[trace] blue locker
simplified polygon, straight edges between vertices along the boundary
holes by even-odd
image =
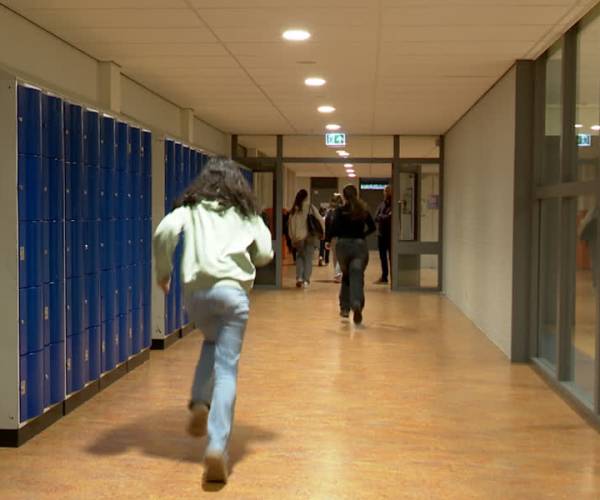
[[[101,270],[106,270],[114,268],[116,266],[117,234],[117,220],[105,220],[100,223],[100,266]]]
[[[117,218],[124,219],[131,218],[132,210],[131,176],[129,172],[125,170],[117,172],[118,205],[117,210]]]
[[[191,152],[188,146],[183,148],[182,155],[183,153],[182,170],[178,173],[184,181],[186,188],[191,174]]]
[[[42,107],[41,92],[37,89],[19,85],[18,90],[18,154],[42,156]]]
[[[132,335],[130,322],[131,316],[127,314],[118,317],[119,344],[118,351],[118,362],[121,363],[127,360],[132,353]]]
[[[48,307],[49,321],[49,343],[54,344],[64,342],[66,333],[65,314],[65,282],[49,283]]]
[[[65,377],[66,373],[65,354],[65,345],[64,341],[59,343],[54,343],[49,346],[49,360],[50,366],[46,373],[49,375],[50,381],[49,386],[50,390],[49,397],[45,398],[49,406],[51,405],[57,404],[65,399]]]
[[[68,103],[64,103],[64,124],[65,130],[64,134],[65,162],[72,164],[83,164],[83,111],[81,107],[77,105]]]
[[[103,116],[101,124],[101,151],[100,166],[104,169],[114,169],[116,166],[116,156],[117,152],[116,145],[115,120],[111,117]]]
[[[138,175],[141,175],[142,169],[142,154],[140,150],[134,151],[133,148],[130,156],[130,160],[129,171]],[[133,147],[133,139],[132,141],[132,149]]]
[[[42,284],[46,284],[50,282],[50,222],[43,221],[39,223],[42,227]]]
[[[70,394],[83,388],[87,382],[89,377],[89,331],[85,331],[67,338],[67,393]]]
[[[84,149],[84,164],[87,166],[98,166],[100,161],[100,141],[99,116],[97,112],[90,110],[85,110],[83,117],[84,129],[83,139]]]
[[[43,183],[44,182],[42,157],[38,157],[19,155],[18,160],[18,198],[19,220],[24,221],[34,221],[43,219],[43,203],[44,199],[43,190]]]
[[[97,220],[91,220],[84,223],[85,227],[84,264],[85,274],[90,275],[98,273],[101,267],[100,258],[100,230],[101,222]]]
[[[130,151],[132,153],[142,153],[142,139],[141,130],[137,127],[130,127],[129,131],[130,135],[130,146],[131,144]]]
[[[144,236],[145,234],[144,243],[144,256],[143,260],[148,263],[151,263],[152,259],[152,219],[146,219],[143,221],[144,229]]]
[[[44,304],[43,287],[33,287],[19,290],[19,353],[23,355],[43,349],[44,345],[44,329],[43,310]]]
[[[131,222],[132,238],[132,261],[129,263],[132,265],[140,262],[143,260],[144,256],[143,223],[142,220],[136,220]]]
[[[81,221],[70,221],[66,223],[65,253],[66,255],[66,274],[67,278],[83,276],[85,270],[84,261],[85,257],[86,231],[85,223]]]
[[[116,260],[116,267],[123,267],[128,265],[129,259],[128,253],[130,236],[128,233],[129,227],[128,220],[120,219],[115,221],[116,229]]]
[[[65,202],[66,218],[70,220],[82,219],[86,214],[86,209],[88,202],[88,188],[87,169],[81,164],[70,163],[65,166],[65,182],[66,186],[65,191]]]
[[[43,308],[42,312],[43,330],[43,343],[44,347],[49,346],[50,342],[50,323],[51,325],[50,316],[50,285],[46,284],[42,286],[43,292]]]
[[[175,143],[175,162],[173,166],[175,168],[173,173],[176,178],[180,177],[183,167],[183,147],[181,143]]]
[[[89,328],[89,371],[88,380],[91,381],[98,380],[102,371],[102,330],[100,326]]]
[[[150,263],[143,263],[143,272],[142,270],[143,278],[143,282],[142,303],[145,307],[151,305],[151,295],[153,283],[152,280],[152,268]]]
[[[21,422],[34,418],[42,414],[44,409],[44,351],[41,350],[36,352],[25,355],[20,358],[20,418]]]
[[[89,275],[85,277],[86,296],[87,306],[87,317],[88,319],[86,328],[98,327],[101,323],[101,303],[100,276],[95,274],[93,275]]]
[[[101,353],[102,351],[101,368],[103,374],[115,368],[119,355],[119,338],[117,326],[119,322],[112,319],[102,324],[102,336]]]
[[[115,270],[111,269],[102,271],[101,276],[101,285],[100,289],[101,305],[101,322],[106,323],[113,320],[118,314],[118,299],[119,297],[117,285],[117,274]]]
[[[129,158],[131,147],[130,149],[129,134],[129,127],[127,123],[122,122],[118,122],[117,127],[117,169],[121,170],[125,170],[129,169]]]
[[[55,282],[64,281],[66,276],[65,272],[65,231],[64,229],[65,225],[63,221],[50,221],[45,226],[48,230],[49,268],[49,282]],[[46,240],[45,235],[43,240]]]
[[[117,302],[117,315],[121,316],[126,314],[132,309],[132,297],[131,272],[129,267],[124,267],[116,270],[117,287],[118,291]]]
[[[142,131],[142,141],[143,147],[142,154],[143,152],[142,167],[142,175],[147,176],[151,176],[152,172],[152,135],[150,131]]]
[[[87,197],[87,203],[84,212],[84,218],[90,220],[95,220],[100,218],[101,202],[101,192],[100,167],[92,165],[86,167],[87,187],[88,196]]]
[[[142,350],[143,346],[143,330],[142,326],[143,316],[141,309],[133,309],[131,312],[131,318],[132,340],[132,354],[137,354]]]
[[[42,100],[42,153],[45,158],[57,160],[64,158],[64,132],[63,109],[63,100],[57,97],[48,95],[43,95]]]
[[[84,277],[75,277],[67,280],[66,285],[66,330],[67,336],[72,336],[81,334],[86,328],[88,323],[87,313],[88,309],[86,302],[85,283]]]
[[[151,308],[150,304],[145,304],[143,312],[143,344],[145,348],[150,348],[152,341],[151,316]]]
[[[143,190],[144,197],[143,216],[145,218],[150,218],[152,213],[152,177],[147,176],[143,177],[143,181],[144,185]]]
[[[143,271],[144,269],[142,263],[133,265],[129,268],[130,276],[130,282],[132,291],[131,294],[131,305],[130,309],[138,309],[142,307],[143,301],[143,288],[144,278]]]
[[[192,149],[190,151],[190,158],[189,177],[190,182],[195,176],[197,161],[198,152]]]
[[[132,208],[131,219],[139,219],[143,218],[144,203],[143,182],[143,177],[139,173],[135,173],[130,176],[131,181],[132,203]]]
[[[42,268],[43,262],[43,225],[39,222],[23,222],[19,224],[19,284],[20,288],[27,288],[41,285],[43,276]]]
[[[48,345],[44,347],[43,356],[43,404],[44,408],[48,408],[50,406],[51,380],[50,367],[51,369],[51,357],[50,346]]]
[[[65,168],[63,160],[48,160],[47,164],[48,180],[48,220],[64,220],[65,216]]]
[[[132,265],[134,262],[134,231],[134,227],[137,223],[137,221],[131,220],[121,221],[124,223],[125,231],[125,237],[123,241],[125,260],[125,265],[128,266]]]
[[[117,188],[116,179],[117,175],[117,171],[113,169],[99,169],[100,195],[100,218],[104,220],[112,219],[117,217],[117,206],[116,202],[118,198],[118,192],[116,197],[115,192]]]

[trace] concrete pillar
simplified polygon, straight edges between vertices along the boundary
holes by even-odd
[[[99,95],[98,98],[100,107],[115,113],[121,113],[121,67],[112,61],[104,61],[99,63],[98,82]]]

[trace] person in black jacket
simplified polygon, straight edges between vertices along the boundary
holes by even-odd
[[[365,303],[364,290],[364,273],[368,264],[369,256],[368,247],[365,238],[376,230],[375,223],[364,202],[359,199],[357,188],[351,184],[343,189],[344,205],[336,210],[329,232],[326,237],[329,243],[333,238],[337,238],[336,251],[338,260],[343,274],[339,300],[340,300],[341,317],[348,317],[352,309],[354,324],[362,324],[363,311]]]
[[[388,284],[389,264],[391,257],[391,238],[392,206],[392,192],[390,186],[386,186],[384,190],[384,200],[378,207],[375,220],[378,226],[378,247],[380,256],[382,272],[381,277],[376,283],[379,284]]]

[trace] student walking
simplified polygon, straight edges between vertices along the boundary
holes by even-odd
[[[209,434],[205,456],[206,480],[226,482],[228,474],[228,460],[227,453],[233,420],[239,359],[249,312],[249,294],[255,278],[255,266],[267,265],[273,258],[271,234],[261,217],[249,187],[235,162],[225,159],[211,159],[200,175],[183,196],[176,209],[166,216],[158,226],[153,240],[156,266],[157,283],[165,293],[169,292],[172,268],[172,256],[181,234],[185,234],[183,259],[180,270],[185,291],[185,300],[190,319],[204,334],[204,342],[194,378],[190,403],[191,416],[188,428],[190,434],[200,437]]]
[[[340,313],[342,317],[348,317],[351,309],[353,312],[353,319],[355,324],[362,323],[365,302],[364,291],[364,273],[369,261],[369,253],[366,238],[376,230],[374,221],[365,204],[358,196],[358,192],[355,186],[349,185],[343,189],[343,195],[345,202],[343,206],[337,209],[327,239],[329,243],[333,238],[337,238],[336,251],[343,275],[339,299],[340,303]]]
[[[301,288],[309,288],[312,274],[314,252],[320,241],[324,236],[325,226],[324,221],[316,208],[309,203],[307,190],[301,189],[297,194],[292,208],[290,212],[289,227],[289,231],[293,246],[296,250],[296,287]]]
[[[337,208],[341,207],[344,203],[341,194],[336,193],[331,197],[330,205],[325,217],[325,222],[326,234],[330,233],[333,221]],[[328,244],[329,250],[334,272],[334,281],[337,283],[341,282],[342,275],[336,253],[336,239],[332,239]]]

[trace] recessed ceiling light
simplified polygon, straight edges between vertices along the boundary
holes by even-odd
[[[305,84],[308,86],[315,87],[319,87],[325,85],[326,81],[325,79],[318,77],[310,77],[306,79],[305,80]]]
[[[311,35],[308,31],[300,29],[292,29],[286,31],[282,34],[283,38],[289,41],[304,41],[310,39]]]
[[[353,178],[357,177],[356,176],[356,174],[354,173],[350,173],[349,172],[348,177]]]
[[[337,124],[328,124],[327,126],[326,124],[326,129],[330,131],[336,131],[341,129],[341,125]]]
[[[600,131],[600,125],[594,125],[590,128],[595,131]]]
[[[348,168],[353,168],[354,166],[354,165],[350,163],[347,163],[343,165],[345,166],[343,167]]]
[[[583,128],[583,125],[581,124],[575,124],[575,128]]]
[[[321,113],[332,113],[335,111],[335,107],[328,105],[323,105],[318,108],[318,111]]]
[[[335,152],[341,157],[345,157],[344,158],[351,156],[349,155],[351,154],[344,150],[339,150]]]

